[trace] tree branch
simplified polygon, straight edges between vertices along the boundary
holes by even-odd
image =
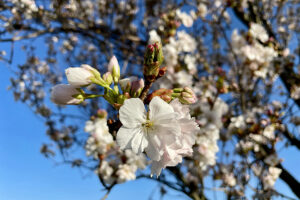
[[[276,167],[280,168],[282,171],[280,175],[280,177],[290,188],[297,197],[300,198],[300,183],[292,176],[294,175],[292,175],[280,164],[279,163]]]
[[[298,139],[291,133],[287,130],[287,128],[286,126],[286,130],[281,133],[285,136],[285,137],[290,143],[292,145],[296,147],[300,150],[300,140]]]

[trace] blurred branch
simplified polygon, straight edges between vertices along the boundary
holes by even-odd
[[[296,138],[293,134],[288,131],[287,126],[284,131],[282,133],[285,137],[290,143],[290,144],[294,146],[300,150],[300,140]]]
[[[300,183],[295,179],[293,175],[292,175],[279,163],[276,167],[280,168],[282,171],[280,175],[280,177],[290,188],[297,197],[300,198]]]

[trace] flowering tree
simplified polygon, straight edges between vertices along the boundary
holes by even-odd
[[[296,197],[300,198],[300,183],[284,165],[284,159],[280,157],[280,149],[300,148],[299,127],[300,85],[299,65],[300,53],[299,0],[233,0],[221,1],[195,0],[187,1],[89,0],[53,0],[45,1],[23,0],[5,0],[0,2],[0,42],[11,45],[10,51],[1,51],[0,59],[12,68],[11,89],[16,100],[24,102],[38,115],[44,118],[50,142],[42,145],[41,152],[47,157],[55,157],[72,166],[93,170],[108,193],[116,185],[126,181],[144,178],[159,182],[168,188],[183,193],[193,199],[207,199],[206,194],[213,190],[221,190],[230,199],[248,198],[267,199],[277,196],[292,199],[273,188],[276,180],[280,179],[287,184]],[[21,46],[26,58],[25,62],[13,60],[17,45]],[[207,187],[207,177],[211,177],[215,187]],[[73,151],[86,151],[86,157],[80,156]],[[64,76],[61,72],[66,68]]]

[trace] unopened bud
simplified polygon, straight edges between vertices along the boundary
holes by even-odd
[[[69,84],[80,87],[89,85],[90,84],[93,82],[92,79],[96,79],[100,78],[100,73],[94,68],[88,65],[84,64],[79,67],[71,67],[66,69],[65,71]]]
[[[107,111],[103,109],[99,109],[97,112],[98,119],[99,118],[106,118],[107,116]]]
[[[55,85],[52,89],[51,96],[51,100],[55,103],[59,105],[75,105],[79,104],[84,101],[84,97],[79,90],[74,87],[75,86],[63,84],[58,84],[60,85]]]
[[[188,88],[190,87],[185,87],[182,89],[183,88],[178,88],[174,89],[174,94],[173,92],[172,97],[177,97],[182,104],[192,104],[196,102],[197,100],[197,98],[195,94],[192,89]]]
[[[158,75],[159,71],[159,68],[163,61],[163,56],[162,47],[161,43],[157,42],[153,44],[147,46],[146,52],[144,58],[144,75],[146,78],[149,77],[154,78]]]
[[[113,78],[111,72],[106,72],[103,76],[103,80],[109,85],[111,85],[113,81]]]
[[[131,91],[131,96],[134,97],[139,97],[142,90],[143,90],[144,86],[144,80],[142,79],[135,81],[132,82]]]
[[[139,96],[141,92],[144,87],[144,80],[142,79],[138,79],[138,77],[132,76],[133,77],[125,78],[119,81],[121,88],[123,92],[123,94],[127,93],[130,94],[131,97],[137,97]]]
[[[108,71],[112,73],[113,81],[116,83],[118,83],[120,76],[120,67],[117,59],[114,55],[110,60],[109,64],[108,65]]]
[[[119,83],[123,92],[124,93],[128,92],[129,94],[131,87],[131,83],[138,80],[138,77],[132,76],[131,77],[125,78],[120,80]]]

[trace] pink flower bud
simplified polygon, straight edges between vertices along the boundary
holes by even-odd
[[[184,104],[194,104],[197,100],[197,98],[195,94],[192,89],[188,88],[189,87],[184,87],[182,92],[181,93],[179,97],[180,102]]]
[[[123,93],[128,92],[130,91],[132,82],[137,81],[138,81],[138,77],[132,76],[131,77],[125,78],[120,80],[119,83],[123,92]]]
[[[137,93],[141,91],[144,87],[144,81],[143,79],[139,79],[141,80],[134,81],[130,84],[132,84],[131,87],[131,92],[133,93]]]
[[[69,84],[74,85],[72,86],[77,86],[79,87],[88,85],[92,83],[92,78],[100,76],[100,73],[95,69],[88,65],[84,64],[79,67],[70,67],[65,70],[65,73],[67,77]]]
[[[62,84],[58,84],[60,85],[56,85],[52,88],[51,95],[51,101],[59,105],[76,105],[81,103],[84,99],[84,98],[80,93],[74,86],[70,85]]]
[[[138,77],[132,76],[133,77],[125,78],[119,81],[121,88],[124,94],[127,92],[128,93],[129,93],[131,97],[138,97],[144,87],[144,80],[142,79],[139,80]]]
[[[103,109],[99,109],[97,112],[97,116],[100,118],[106,118],[107,116],[107,111]]]
[[[108,65],[108,71],[112,73],[113,78],[114,82],[118,82],[118,81],[120,77],[120,67],[117,59],[114,55],[110,60],[109,64]]]

